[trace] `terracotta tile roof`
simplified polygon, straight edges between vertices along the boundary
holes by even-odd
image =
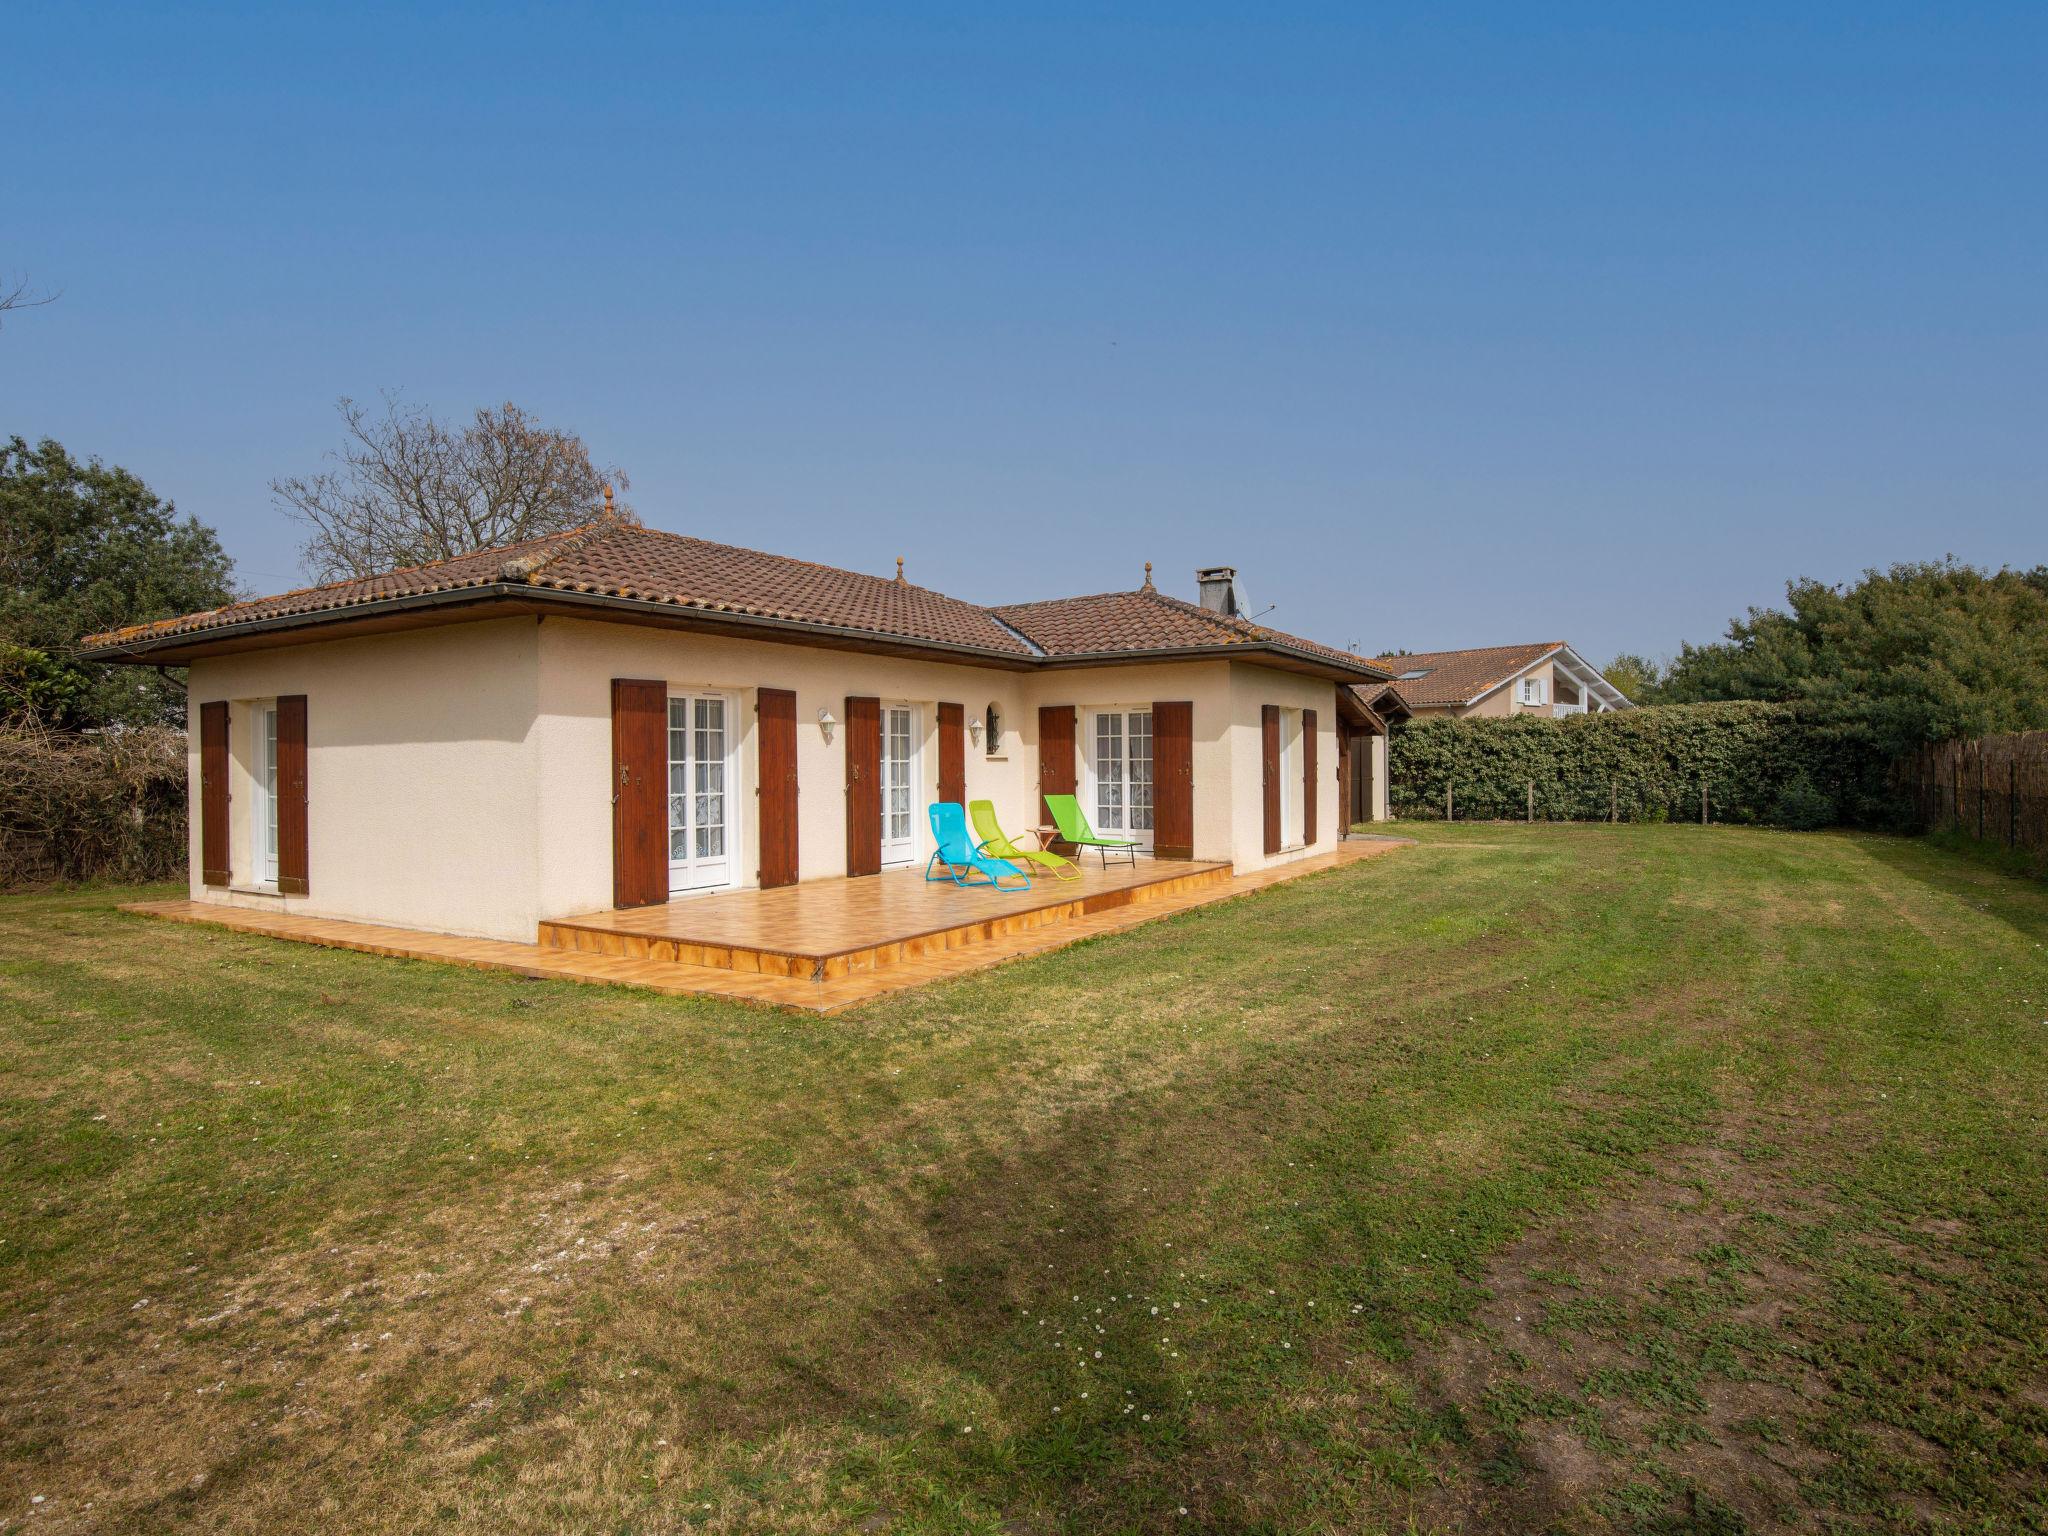
[[[1229,617],[1150,588],[1002,606],[989,610],[1029,638],[1050,657],[1058,658],[1111,652],[1276,645],[1356,669],[1376,670],[1377,664],[1357,655],[1235,617]]]
[[[196,633],[250,622],[327,612],[389,599],[486,585],[501,579],[502,570],[513,560],[538,561],[562,544],[591,531],[587,528],[478,551],[446,560],[230,604],[213,609],[86,636],[85,648],[125,644]]]
[[[1467,704],[1565,646],[1563,641],[1378,657],[1375,664],[1386,669],[1394,679],[1392,686],[1410,707],[1443,707]],[[1402,674],[1418,671],[1426,673],[1421,678],[1404,678]]]
[[[907,583],[632,525],[600,524],[390,573],[325,585],[88,637],[87,647],[127,645],[264,620],[325,613],[396,598],[502,583],[629,598],[696,609],[862,631],[905,641],[969,647],[1021,657],[1031,655],[1030,647],[977,606]]]
[[[1228,618],[1151,588],[986,609],[909,583],[628,524],[602,521],[572,531],[416,567],[282,594],[88,637],[85,646],[121,651],[249,624],[337,617],[364,605],[471,588],[498,587],[600,596],[870,635],[911,645],[939,646],[1031,662],[1124,652],[1276,647],[1368,677],[1379,675],[1374,662],[1240,618]]]
[[[1025,656],[1030,648],[977,606],[913,584],[633,525],[623,525],[550,557],[529,579],[534,586],[633,598],[700,609],[862,631],[897,639],[968,647]]]

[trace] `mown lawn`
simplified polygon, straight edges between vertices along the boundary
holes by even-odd
[[[1678,1531],[2048,1530],[2048,890],[1949,852],[1908,841],[1689,827],[1419,827],[1416,849],[826,1021],[334,953],[123,916],[106,890],[0,898],[0,1529],[32,1531]]]

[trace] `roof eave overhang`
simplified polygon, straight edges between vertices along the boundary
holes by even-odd
[[[1037,664],[1049,668],[1121,665],[1147,662],[1216,660],[1229,661],[1255,661],[1293,671],[1341,682],[1370,684],[1386,682],[1386,675],[1376,669],[1346,666],[1321,656],[1273,642],[1140,648],[1046,655]]]
[[[345,638],[360,629],[402,627],[391,622],[413,617],[425,624],[467,617],[487,617],[492,609],[511,614],[559,611],[580,617],[784,639],[792,643],[836,646],[1001,668],[1028,669],[1036,659],[1029,654],[947,642],[916,640],[861,629],[606,594],[502,582],[360,603],[315,613],[283,615],[173,634],[108,643],[80,652],[77,659],[114,664],[177,665],[267,643],[290,644]]]
[[[1562,648],[1569,667],[1577,680],[1596,691],[1610,710],[1637,707],[1623,692],[1606,679],[1599,669],[1588,662],[1568,644]]]
[[[269,644],[291,644],[345,638],[358,629],[400,627],[409,616],[425,624],[486,615],[493,609],[512,614],[561,610],[583,617],[667,627],[717,630],[757,637],[1017,670],[1192,660],[1255,660],[1290,670],[1347,682],[1380,683],[1387,679],[1378,669],[1347,667],[1320,656],[1273,642],[1038,655],[951,643],[904,639],[861,629],[613,595],[503,582],[384,599],[311,613],[283,615],[177,633],[102,644],[78,653],[78,660],[134,665],[176,665]]]

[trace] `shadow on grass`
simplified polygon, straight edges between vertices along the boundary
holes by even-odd
[[[1858,836],[1858,844],[1875,861],[1922,886],[1996,917],[2022,936],[2036,943],[2048,942],[2048,886],[2033,872],[2027,855],[1950,834],[1935,834],[1925,837]]]

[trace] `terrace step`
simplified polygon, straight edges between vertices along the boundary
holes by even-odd
[[[827,983],[952,950],[1019,936],[1095,913],[1171,898],[1230,882],[1229,864],[1146,860],[1131,870],[1088,871],[1080,882],[1037,881],[1029,892],[995,892],[924,883],[921,872],[907,869],[855,880],[815,881],[771,891],[740,891],[680,899],[659,906],[605,911],[545,921],[538,926],[541,946],[617,958],[650,960]]]

